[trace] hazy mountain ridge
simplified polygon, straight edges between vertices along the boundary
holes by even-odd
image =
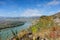
[[[20,25],[21,27],[21,25],[27,23],[25,22],[30,22],[34,20],[40,18],[38,17],[0,17],[0,29],[11,28],[11,27],[15,27]]]

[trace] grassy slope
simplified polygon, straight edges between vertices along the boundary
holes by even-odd
[[[37,40],[38,36],[39,38],[43,38],[44,39],[44,38],[47,38],[48,40],[60,40],[59,38],[60,38],[60,26],[56,25],[54,22],[54,17],[53,16],[41,16],[38,22],[37,20],[35,21],[35,25],[32,25],[29,29],[21,31],[19,34],[19,33],[17,38],[21,40],[21,39],[24,39],[24,40]],[[28,34],[29,34],[30,31],[32,33],[31,35],[33,36],[31,38],[28,38],[29,36]],[[17,40],[17,39],[15,38]],[[20,39],[20,38],[22,38]],[[15,37],[16,37],[16,36]]]

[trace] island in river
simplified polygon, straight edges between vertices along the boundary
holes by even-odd
[[[1,19],[0,22],[0,30],[4,29],[9,28],[20,26],[24,25],[25,23],[25,21],[20,21],[19,19],[15,18],[16,19],[8,18],[1,18],[3,19],[0,18]]]

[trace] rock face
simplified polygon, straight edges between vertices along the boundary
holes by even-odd
[[[54,18],[54,22],[58,25],[60,25],[60,11],[58,14],[57,12],[54,16],[53,14]]]

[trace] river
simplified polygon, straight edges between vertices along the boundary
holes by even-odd
[[[0,31],[0,36],[1,40],[7,40],[7,38],[9,38],[13,37],[13,35],[11,31],[12,29],[15,33],[15,31],[19,32],[24,29],[28,28],[31,24],[31,22],[26,22],[24,25],[12,28],[10,28],[4,29]]]

